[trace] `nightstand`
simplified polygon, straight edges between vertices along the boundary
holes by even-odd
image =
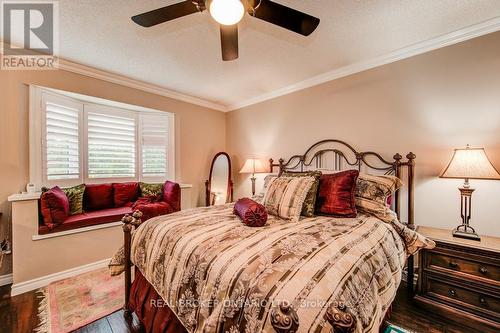
[[[436,247],[431,250],[422,250],[419,254],[419,270],[417,294],[414,299],[419,305],[437,314],[454,320],[472,328],[472,332],[499,332],[500,328],[500,238],[484,236],[478,241],[457,238],[452,236],[451,230],[446,230],[427,227],[418,227],[417,231],[436,242]]]

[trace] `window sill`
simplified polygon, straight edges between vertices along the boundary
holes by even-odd
[[[70,230],[63,231],[40,235],[33,235],[32,238],[33,241],[37,241],[47,239],[59,237],[86,232],[114,227],[123,225],[121,221],[116,221],[118,222],[115,222],[103,224],[93,226],[78,228]]]

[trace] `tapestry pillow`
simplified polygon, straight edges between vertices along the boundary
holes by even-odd
[[[284,177],[314,177],[314,182],[306,197],[301,211],[301,215],[308,217],[314,216],[315,207],[316,199],[320,178],[322,174],[321,171],[294,172],[290,171],[286,171],[281,175]]]
[[[267,188],[263,201],[268,214],[274,215],[281,218],[295,222],[299,220],[304,201],[309,191],[315,180],[313,177],[277,177],[271,179]]]
[[[337,217],[356,217],[357,213],[354,194],[356,189],[356,183],[359,173],[357,170],[350,170],[331,174],[322,175],[320,179],[318,195],[316,202],[316,214],[327,215]]]
[[[40,199],[41,209],[44,224],[50,229],[59,224],[62,224],[68,216],[70,211],[69,201],[65,193],[57,186],[46,191],[42,194]]]
[[[267,221],[268,216],[265,207],[251,199],[247,198],[243,198],[238,200],[235,204],[233,213],[241,218],[243,223],[248,226],[253,227],[260,227],[265,225]]]
[[[163,193],[163,184],[155,184],[145,183],[141,182],[140,185],[141,196],[145,197],[152,196],[161,197]]]
[[[106,209],[113,207],[113,189],[112,184],[87,184],[85,189],[84,198],[84,209],[87,211],[92,211]]]
[[[127,183],[112,183],[113,189],[113,196],[114,206],[117,207],[131,206],[137,199],[139,195],[139,184],[136,182],[131,182]]]
[[[67,188],[62,189],[62,190],[66,195],[69,201],[69,206],[70,210],[69,214],[72,215],[82,214],[83,212],[83,200],[85,189],[86,188],[85,184],[81,184],[73,187]]]
[[[360,173],[357,182],[355,196],[356,206],[359,211],[376,216],[377,217],[386,222],[390,222],[395,219],[395,214],[387,204],[389,197],[398,189],[403,185],[401,180],[395,176],[387,175],[382,175],[378,176]]]
[[[263,200],[268,187],[272,179],[279,177],[275,174],[273,175],[267,175],[264,179],[264,183],[262,189],[259,194],[253,196],[252,199],[253,200],[259,203],[263,204]]]

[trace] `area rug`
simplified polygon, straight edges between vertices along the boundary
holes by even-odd
[[[389,324],[384,333],[413,333],[409,331],[397,326],[393,324]]]
[[[40,324],[35,331],[39,333],[63,333],[70,332],[86,325],[110,314],[118,310],[123,306],[124,300],[124,288],[123,275],[111,277],[107,268],[97,270],[51,283],[47,287],[37,290],[40,300],[38,315]]]

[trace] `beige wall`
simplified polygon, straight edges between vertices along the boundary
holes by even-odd
[[[412,151],[417,154],[416,215],[416,224],[451,228],[459,222],[459,180],[439,179],[437,177],[451,157],[452,149],[470,144],[484,147],[496,167],[500,170],[500,31],[493,34],[340,79],[235,111],[227,114],[227,149],[233,159],[237,198],[249,194],[251,181],[246,177],[240,177],[237,172],[246,157],[280,158],[303,152],[313,143],[324,138],[336,138],[349,142],[360,150],[375,150],[390,158],[396,152],[405,153]],[[472,186],[476,188],[473,199],[473,224],[481,234],[500,235],[500,181],[479,181],[472,181]]]
[[[10,205],[7,201],[8,195],[24,190],[28,179],[28,85],[33,84],[107,99],[175,113],[176,117],[176,181],[193,184],[191,201],[194,205],[204,203],[204,181],[208,174],[211,159],[215,153],[225,149],[225,114],[221,112],[114,84],[96,79],[64,71],[8,71],[0,70],[0,210],[4,213],[0,221],[0,230],[4,235],[10,216]],[[0,275],[8,273],[10,269],[10,257],[0,270]],[[89,249],[99,254],[99,248]]]

